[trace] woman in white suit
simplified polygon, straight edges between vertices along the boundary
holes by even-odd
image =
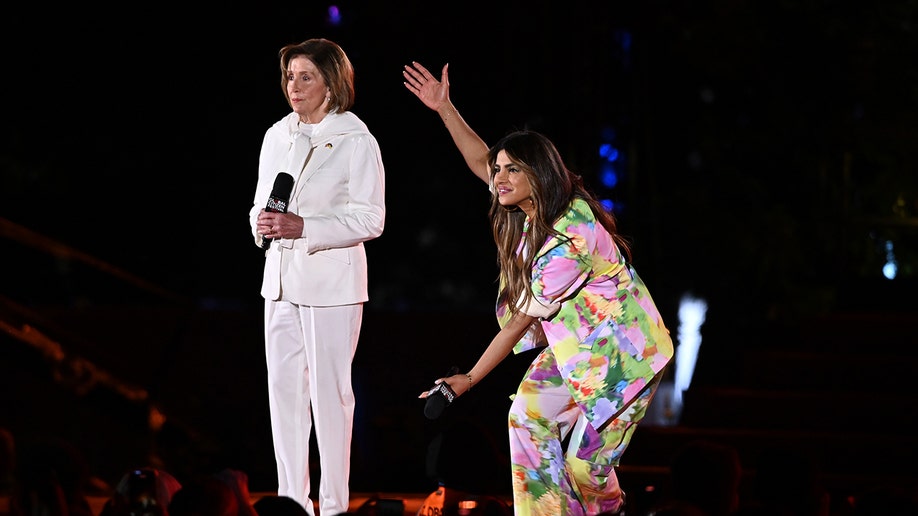
[[[293,111],[267,129],[260,152],[258,181],[250,218],[255,244],[266,248],[262,295],[265,300],[265,335],[270,415],[278,476],[278,494],[298,500],[312,516],[315,512],[310,496],[309,440],[314,424],[321,472],[318,495],[319,512],[323,515],[346,513],[349,502],[350,449],[355,402],[351,378],[351,368],[361,326],[363,305],[368,299],[366,254],[363,243],[381,235],[385,223],[384,170],[377,142],[364,123],[350,111],[355,99],[353,66],[340,46],[326,39],[312,39],[283,47],[279,53],[283,91]],[[280,172],[291,174],[294,183],[285,209],[265,210]]]

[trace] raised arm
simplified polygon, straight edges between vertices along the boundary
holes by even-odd
[[[489,171],[487,161],[488,146],[472,129],[459,114],[449,97],[448,64],[444,65],[441,78],[439,82],[423,65],[413,61],[411,65],[406,65],[403,72],[406,88],[417,96],[425,105],[439,114],[450,134],[455,144],[463,156],[468,166],[476,176],[485,182],[489,183]]]

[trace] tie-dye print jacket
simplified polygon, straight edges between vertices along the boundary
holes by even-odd
[[[567,212],[553,227],[567,238],[551,237],[539,252],[532,271],[532,290],[535,301],[522,309],[529,315],[538,317],[542,332],[530,331],[513,349],[517,353],[547,344],[555,356],[564,382],[592,425],[597,428],[618,415],[669,362],[673,355],[672,340],[646,287],[633,268],[628,264],[610,235],[596,219],[585,200],[575,199]],[[501,328],[510,317],[505,305],[496,309]]]

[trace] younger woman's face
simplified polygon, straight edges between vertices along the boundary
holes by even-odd
[[[497,155],[492,171],[494,189],[502,206],[517,206],[532,217],[533,206],[531,198],[532,190],[526,174],[521,166],[510,159],[505,151],[501,150]]]

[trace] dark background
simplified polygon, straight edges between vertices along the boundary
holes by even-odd
[[[916,165],[918,6],[913,2],[646,1],[640,2],[464,2],[454,3],[340,2],[341,23],[331,20],[326,2],[232,8],[149,5],[101,10],[85,5],[7,7],[3,16],[0,211],[6,320],[38,326],[55,343],[20,335],[6,344],[7,381],[4,419],[20,435],[67,435],[92,457],[98,474],[110,482],[127,467],[155,456],[175,471],[225,462],[249,471],[254,489],[273,490],[273,461],[267,425],[261,334],[261,253],[252,243],[247,216],[255,187],[258,152],[265,129],[289,111],[279,85],[277,50],[285,44],[322,36],[342,44],[356,67],[357,102],[353,109],[379,139],[386,171],[387,221],[383,237],[368,243],[371,295],[354,373],[360,403],[355,438],[355,489],[426,489],[425,445],[453,421],[426,422],[415,396],[452,363],[471,364],[496,329],[492,314],[496,257],[486,215],[489,199],[483,185],[469,173],[439,119],[402,86],[401,68],[415,59],[437,73],[448,61],[454,104],[488,143],[515,128],[542,130],[600,197],[614,200],[621,230],[633,242],[634,262],[673,328],[680,298],[687,293],[708,300],[706,330],[732,337],[708,345],[735,346],[764,325],[786,326],[815,315],[854,307],[882,311],[913,307],[918,245],[918,175]],[[503,425],[506,398],[530,356],[512,357],[450,418],[487,427]],[[606,188],[600,180],[602,142],[620,149],[618,185]],[[887,240],[893,243],[900,274],[893,282],[882,276]],[[150,436],[146,419],[151,406],[165,414],[167,423]],[[62,398],[69,409],[40,407]],[[501,433],[494,440],[498,456],[505,440]],[[397,475],[377,474],[398,464]]]

